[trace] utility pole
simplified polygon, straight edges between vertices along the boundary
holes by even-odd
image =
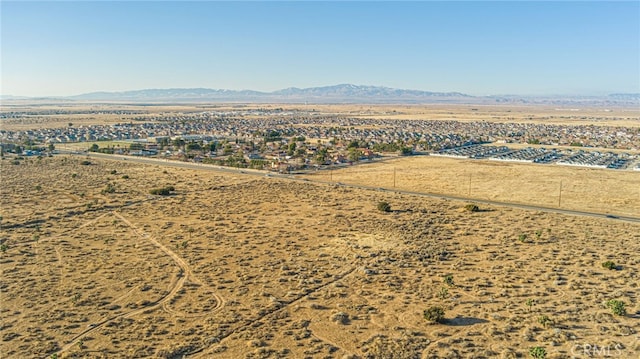
[[[560,182],[559,194],[558,203],[558,207],[561,207],[561,201],[562,185],[562,179]]]
[[[394,167],[393,176],[393,186],[395,189],[396,185],[396,167]]]

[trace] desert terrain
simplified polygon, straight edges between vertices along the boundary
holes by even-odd
[[[0,284],[1,358],[526,358],[534,347],[544,348],[547,358],[598,357],[637,358],[640,353],[639,276],[640,224],[610,218],[593,218],[480,204],[479,212],[464,209],[470,202],[437,199],[349,187],[350,182],[392,188],[392,162],[310,175],[309,181],[153,165],[58,154],[53,157],[2,160]],[[552,189],[565,174],[542,173],[542,166],[505,167],[482,163],[471,178],[471,197],[502,199],[512,190],[511,199],[552,206],[558,196],[538,197],[545,180]],[[561,207],[593,203],[593,210],[638,214],[634,173],[601,170],[594,175],[587,171],[565,183],[567,194]],[[411,159],[403,173],[397,172],[396,186],[413,190],[467,193],[466,161],[432,162],[433,158]],[[609,193],[595,178],[600,177],[623,193],[607,202],[585,197],[591,193]],[[541,177],[530,190],[516,191],[519,172]],[[425,320],[423,312],[433,306],[444,309],[444,317],[438,324]],[[505,172],[510,173],[503,189],[486,184],[483,179]],[[606,304],[610,299],[625,302],[626,314],[616,316]],[[150,189],[173,189],[168,196],[150,194]],[[430,167],[444,179],[437,181],[421,168]],[[462,178],[445,189],[445,181],[456,173]],[[379,202],[388,202],[391,211],[379,211]],[[603,268],[605,261],[615,262],[613,269]],[[318,183],[328,175],[334,184]]]

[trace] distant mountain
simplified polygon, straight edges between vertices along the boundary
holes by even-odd
[[[640,93],[616,93],[612,94],[609,94],[608,97],[618,100],[636,100],[636,101],[640,100]]]
[[[325,103],[352,103],[359,102],[382,103],[424,103],[453,101],[458,103],[463,99],[473,99],[472,96],[456,92],[443,93],[401,89],[373,86],[361,86],[349,84],[330,86],[306,88],[290,88],[269,92],[263,92],[248,90],[237,91],[233,90],[200,88],[182,89],[149,89],[119,92],[96,92],[67,97],[69,99],[84,101],[128,101],[139,102],[143,101],[152,102],[160,101],[179,102],[185,101],[240,102],[302,102]]]
[[[446,97],[472,97],[468,95],[456,92],[443,93],[439,92],[431,92],[416,90],[395,89],[393,88],[373,86],[361,86],[349,84],[341,84],[339,85],[321,87],[305,88],[302,89],[293,87],[272,92],[271,95],[290,96],[332,97],[341,98],[377,98],[382,99],[387,98],[402,98],[406,99],[415,98]]]
[[[4,95],[0,95],[0,100],[22,100],[29,99],[29,97],[22,96]]]
[[[512,95],[490,96],[473,96],[458,92],[433,92],[418,90],[399,89],[379,86],[365,86],[349,84],[341,84],[330,86],[303,88],[292,87],[271,92],[264,92],[249,90],[237,90],[193,88],[148,89],[119,92],[96,92],[67,97],[43,98],[58,101],[124,102],[140,103],[144,102],[151,103],[223,102],[256,103],[320,103],[423,104],[438,103],[471,104],[532,105],[574,106],[595,106],[599,107],[618,106],[640,106],[640,93],[616,93],[604,96],[524,96]],[[2,96],[3,100],[35,100],[37,99],[13,96]]]
[[[259,97],[265,95],[265,93],[247,90],[240,91],[220,89],[195,88],[189,89],[174,88],[170,89],[149,89],[119,92],[96,92],[67,97],[76,100],[92,100],[96,101],[100,100],[107,101],[155,101],[178,100],[198,100],[221,99],[227,99],[247,97]]]

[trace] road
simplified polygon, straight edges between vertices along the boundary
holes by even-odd
[[[160,159],[130,156],[114,155],[98,153],[80,153],[68,151],[60,151],[60,154],[68,154],[89,157],[101,158],[110,160],[125,161],[144,164],[168,166],[182,168],[211,171],[249,176],[271,177],[276,178],[295,181],[301,181],[318,184],[337,185],[353,188],[386,192],[390,192],[407,195],[433,198],[475,203],[537,211],[570,215],[591,217],[630,222],[640,223],[640,217],[626,216],[608,213],[603,213],[573,210],[516,203],[496,201],[465,197],[403,190],[352,184],[348,184],[316,179],[299,178],[288,174],[280,174],[267,171],[248,169],[241,169],[196,163],[173,161]]]

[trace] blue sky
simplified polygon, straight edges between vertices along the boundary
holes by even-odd
[[[7,95],[42,96],[71,95],[95,91],[119,91],[150,88],[197,87],[270,91],[290,87],[311,87],[347,83],[433,91],[458,91],[474,95],[508,94],[537,95],[569,94],[596,95],[617,92],[640,92],[640,2],[546,2],[481,2],[221,2],[205,1],[187,2],[153,1],[45,2],[1,1],[1,94]]]

